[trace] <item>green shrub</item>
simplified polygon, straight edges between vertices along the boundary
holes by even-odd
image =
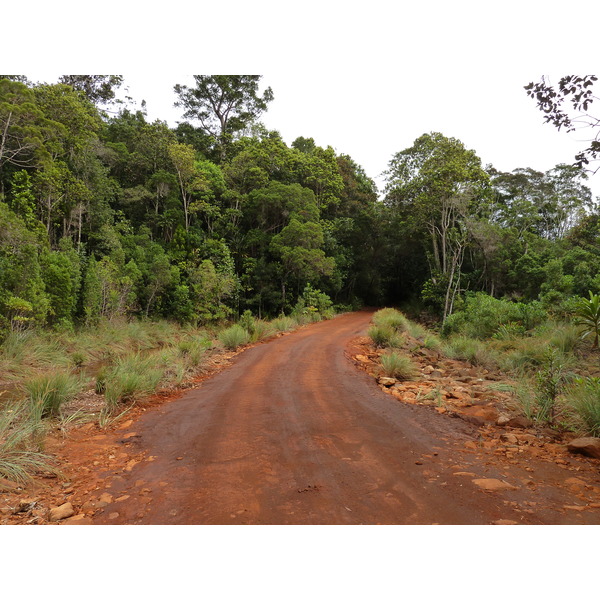
[[[384,354],[380,358],[384,374],[389,377],[393,377],[397,379],[409,380],[415,378],[418,372],[417,368],[409,357],[394,351]]]
[[[547,318],[547,314],[539,302],[523,303],[515,303],[507,300],[494,298],[482,292],[478,293],[466,296],[461,309],[448,317],[445,322],[442,329],[442,336],[447,337],[455,334],[459,334],[478,339],[488,339],[498,332],[501,326],[508,326],[513,329],[520,326],[527,332]]]
[[[251,339],[251,336],[244,328],[237,324],[235,324],[224,330],[219,335],[219,339],[226,348],[230,350],[234,350],[241,346],[249,343]]]

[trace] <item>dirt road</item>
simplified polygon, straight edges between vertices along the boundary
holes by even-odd
[[[361,311],[319,323],[243,351],[229,367],[177,400],[148,412],[132,425],[129,440],[147,458],[114,479],[109,490],[114,501],[93,517],[96,524],[488,524],[506,519],[517,523],[582,523],[582,516],[555,508],[569,501],[555,490],[526,485],[532,474],[516,467],[499,471],[477,454],[464,454],[464,441],[477,438],[476,426],[439,414],[429,408],[402,404],[380,390],[373,378],[356,368],[346,355],[349,342],[367,329],[371,314]],[[515,487],[489,492],[473,484],[476,478],[499,478]],[[588,515],[583,522],[598,522],[597,515]]]

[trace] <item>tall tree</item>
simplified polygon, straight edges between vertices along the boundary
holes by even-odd
[[[173,88],[180,99],[174,105],[185,109],[184,118],[198,119],[203,130],[213,138],[218,146],[221,160],[225,161],[227,144],[235,133],[239,132],[256,120],[267,108],[267,104],[273,100],[273,92],[269,86],[259,97],[258,87],[261,76],[257,75],[194,75],[196,88],[178,84]]]
[[[412,231],[421,230],[424,236],[429,238],[430,285],[441,288],[444,320],[452,311],[453,301],[460,284],[462,262],[469,236],[468,229],[468,219],[475,217],[489,191],[489,179],[474,151],[466,149],[460,141],[454,138],[447,138],[438,132],[424,135],[417,139],[412,147],[396,154],[391,160],[387,172],[386,203],[401,213]]]
[[[116,94],[116,90],[123,84],[123,76],[119,75],[64,75],[59,78],[59,82],[70,86],[74,89],[83,92],[90,101],[95,104],[104,104],[114,101]]]

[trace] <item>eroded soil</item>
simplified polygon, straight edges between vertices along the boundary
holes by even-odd
[[[50,523],[50,508],[70,504],[73,515],[54,522],[62,524],[596,524],[600,523],[600,477],[597,460],[568,453],[565,442],[551,430],[534,429],[512,418],[509,396],[496,388],[501,377],[423,349],[414,354],[421,373],[415,381],[403,383],[379,379],[378,354],[364,335],[372,314],[365,310],[315,324],[244,350],[225,364],[215,365],[214,373],[197,381],[194,388],[169,396],[157,396],[136,407],[105,431],[90,423],[52,440],[50,448],[59,461],[65,478],[39,479],[25,490],[6,483],[0,491],[1,523]]]

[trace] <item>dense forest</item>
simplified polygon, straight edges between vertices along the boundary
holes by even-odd
[[[268,131],[259,121],[276,95],[270,88],[260,92],[261,76],[237,76],[194,76],[195,87],[176,85],[172,97],[181,110],[182,120],[175,128],[160,120],[149,122],[144,111],[115,101],[122,76],[62,76],[58,83],[30,82],[24,75],[0,78],[0,331],[2,335],[34,326],[67,330],[116,317],[162,319],[197,325],[238,319],[246,310],[260,318],[289,314],[308,291],[318,290],[342,310],[361,306],[408,305],[444,322],[476,294],[526,303],[557,315],[569,313],[577,299],[600,291],[600,214],[581,167],[562,164],[542,173],[525,165],[511,172],[499,172],[460,141],[437,132],[426,133],[391,157],[385,174],[385,189],[378,190],[372,178],[349,156],[316,145],[309,132],[287,145],[277,131]]]

